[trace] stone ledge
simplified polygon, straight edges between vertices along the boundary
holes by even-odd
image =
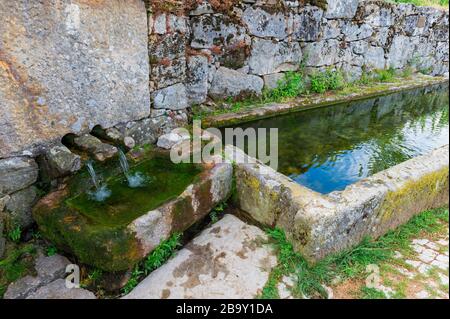
[[[240,162],[235,164],[235,172],[237,191],[237,205],[258,223],[268,226],[282,228],[297,251],[301,252],[308,260],[314,262],[328,255],[351,247],[359,243],[365,236],[378,237],[408,221],[413,216],[428,209],[441,207],[449,203],[449,154],[449,146],[447,145],[428,154],[414,158],[351,185],[344,190],[326,195],[319,194],[296,183],[286,176],[277,172],[254,159],[250,162],[244,163]],[[242,151],[231,146],[227,146],[225,152],[228,158],[247,157]]]
[[[289,113],[333,105],[350,101],[355,101],[390,94],[396,92],[424,87],[435,84],[448,83],[449,79],[445,77],[435,77],[422,75],[418,75],[413,79],[404,81],[400,83],[381,83],[374,87],[361,87],[358,92],[344,95],[339,91],[328,94],[317,94],[305,97],[298,98],[289,102],[283,103],[271,103],[258,106],[256,105],[247,109],[233,113],[228,113],[217,115],[209,116],[202,120],[202,125],[204,128],[211,127],[223,127],[229,125],[234,125],[260,119],[267,118]]]
[[[217,204],[228,199],[231,192],[233,168],[230,163],[214,163],[210,164],[202,163],[202,171],[190,185],[186,187],[182,193],[176,197],[167,201],[152,211],[146,212],[123,226],[117,227],[107,227],[87,221],[86,216],[67,206],[65,201],[69,195],[68,186],[64,189],[53,192],[41,199],[33,209],[33,216],[40,228],[43,235],[61,249],[75,254],[80,262],[88,264],[110,272],[129,270],[139,261],[144,258],[163,241],[167,239],[175,232],[182,232],[206,216]]]

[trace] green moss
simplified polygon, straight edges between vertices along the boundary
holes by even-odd
[[[180,194],[193,181],[194,177],[201,172],[195,165],[187,164],[173,164],[168,158],[162,157],[156,157],[152,159],[144,161],[131,168],[131,174],[138,172],[142,173],[147,177],[148,181],[143,187],[131,188],[128,185],[125,177],[121,175],[112,177],[106,181],[109,189],[112,191],[112,196],[102,202],[93,201],[88,194],[84,192],[66,201],[68,207],[77,211],[95,224],[109,226],[123,226],[128,224],[133,220],[141,215],[158,207],[169,200],[174,198]]]
[[[428,174],[416,181],[414,180],[409,181],[400,189],[396,191],[388,193],[379,212],[382,222],[387,223],[400,218],[404,215],[409,216],[411,212],[439,207],[444,204],[445,199],[443,199],[448,193],[449,185],[448,181],[449,177],[449,170],[448,167],[439,171]]]
[[[12,244],[7,246],[6,253],[4,257],[0,261],[0,299],[2,298],[9,284],[28,274],[33,274],[34,268],[33,257],[36,252],[36,248],[33,244],[29,244],[21,245]]]
[[[139,163],[133,166],[130,170],[143,172],[152,178],[151,182],[143,188],[134,189],[128,188],[124,178],[104,172],[109,176],[106,180],[112,191],[112,197],[103,203],[98,203],[89,199],[85,192],[86,186],[82,192],[76,187],[88,183],[83,172],[73,182],[67,190],[51,194],[36,206],[33,213],[43,235],[60,249],[72,253],[83,263],[111,272],[128,270],[142,258],[142,252],[139,242],[127,227],[131,221],[179,195],[196,177],[200,171],[198,167],[188,164],[173,164],[169,159],[162,156],[156,156],[153,158]],[[185,216],[186,211],[180,210],[180,220]]]

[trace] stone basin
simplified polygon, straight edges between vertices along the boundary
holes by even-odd
[[[45,196],[33,209],[33,215],[43,236],[63,250],[76,256],[79,262],[97,267],[106,271],[116,272],[130,269],[153,250],[163,241],[176,232],[182,232],[204,217],[218,204],[227,199],[231,191],[232,175],[232,165],[227,163],[197,164],[173,164],[167,154],[153,151],[131,163],[131,170],[143,172],[149,179],[145,187],[132,189],[127,187],[125,178],[117,169],[119,163],[113,162],[96,168],[104,178],[112,193],[111,197],[100,203],[89,198],[87,193],[90,183],[86,170],[76,175],[60,189]]]

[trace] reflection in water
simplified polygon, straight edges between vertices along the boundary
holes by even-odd
[[[449,143],[449,106],[448,85],[403,92],[368,100],[354,102],[287,115],[240,125],[244,129],[249,127],[260,128],[279,127],[279,171],[289,176],[297,182],[319,192],[324,193],[340,190],[361,179]]]

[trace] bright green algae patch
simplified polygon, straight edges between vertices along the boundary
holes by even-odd
[[[131,174],[138,172],[143,173],[146,177],[146,182],[142,187],[132,188],[129,187],[125,176],[121,175],[112,177],[106,180],[108,187],[113,194],[103,202],[97,202],[92,200],[86,191],[66,201],[67,205],[81,213],[93,223],[106,226],[115,226],[126,225],[138,217],[160,206],[169,200],[174,198],[184,191],[187,186],[192,183],[195,177],[200,173],[200,169],[194,165],[188,164],[175,164],[162,156],[141,162],[131,168]]]
[[[132,268],[142,257],[142,249],[133,232],[127,227],[132,221],[178,196],[192,183],[196,181],[202,170],[198,166],[191,164],[173,164],[168,157],[152,153],[148,158],[130,167],[132,172],[140,171],[150,178],[149,184],[141,188],[128,188],[126,180],[117,168],[119,164],[114,161],[96,168],[97,173],[102,176],[112,192],[111,197],[101,204],[90,199],[86,192],[90,189],[92,184],[86,171],[81,172],[73,177],[66,189],[50,194],[36,205],[33,214],[41,232],[47,239],[63,250],[74,255],[80,262],[111,272],[127,270]]]

